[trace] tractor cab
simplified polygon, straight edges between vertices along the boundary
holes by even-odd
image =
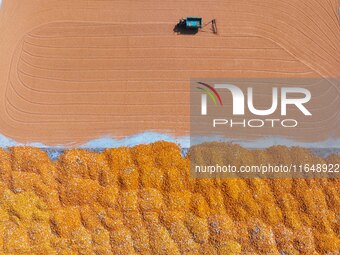
[[[185,21],[186,28],[191,29],[197,29],[202,28],[202,18],[200,17],[187,17]]]

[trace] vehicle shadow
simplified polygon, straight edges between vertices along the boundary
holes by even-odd
[[[185,20],[181,19],[183,20],[181,20],[174,26],[173,31],[178,34],[189,35],[193,35],[197,33],[198,33],[198,28],[188,28],[187,29]]]

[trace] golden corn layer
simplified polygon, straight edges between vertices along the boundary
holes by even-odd
[[[10,151],[0,150],[0,254],[94,254],[98,255],[111,254],[119,255],[150,254],[176,255],[181,254],[191,255],[204,254],[210,255],[239,254],[292,254],[339,254],[340,240],[340,214],[340,180],[334,179],[190,179],[189,159],[181,156],[179,147],[173,143],[158,142],[150,145],[141,145],[131,148],[109,149],[101,153],[78,150],[66,150],[58,161],[54,162],[49,159],[46,153],[38,149],[29,147],[12,147]],[[252,155],[251,160],[255,161],[259,155],[264,156],[271,162],[287,162],[296,156],[296,149],[277,147],[262,151],[249,151],[236,145],[228,145],[230,152],[237,151],[232,160],[244,160],[245,155]],[[303,159],[318,159],[307,150],[299,149],[299,157]],[[340,163],[340,157],[334,155],[322,161]]]

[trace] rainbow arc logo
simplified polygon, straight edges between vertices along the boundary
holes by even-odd
[[[216,90],[216,89],[211,86],[207,84],[202,82],[199,82],[197,83],[205,87],[201,88],[203,87],[198,87],[196,88],[206,93],[213,101],[216,106],[218,101],[220,106],[224,106],[223,105],[221,98],[219,94]]]

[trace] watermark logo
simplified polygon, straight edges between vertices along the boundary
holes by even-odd
[[[272,100],[271,106],[267,109],[257,109],[254,105],[254,98],[253,87],[248,87],[246,95],[238,86],[231,84],[215,84],[212,86],[202,82],[197,82],[207,88],[196,87],[204,92],[201,96],[201,115],[207,115],[207,94],[212,99],[215,105],[217,105],[216,98],[218,99],[221,106],[223,106],[221,97],[216,89],[221,89],[219,90],[229,92],[231,93],[233,105],[232,106],[232,111],[233,115],[245,115],[245,101],[247,101],[247,105],[249,112],[255,115],[260,116],[265,116],[273,114],[277,110],[279,103],[279,90],[280,92],[280,100],[281,115],[286,117],[287,113],[287,105],[293,105],[299,109],[304,115],[308,116],[312,115],[310,111],[306,108],[304,104],[308,103],[311,99],[311,93],[308,89],[304,88],[296,87],[280,87],[282,88],[273,87],[271,96]],[[300,94],[302,97],[294,98],[290,98],[289,95],[291,94]]]
[[[207,113],[207,94],[211,98],[215,105],[217,105],[217,101],[218,101],[220,106],[224,106],[223,105],[221,97],[214,87],[212,87],[212,86],[202,82],[198,82],[198,84],[202,85],[204,87],[198,87],[196,88],[204,92],[201,96],[201,113],[202,115],[206,115]]]
[[[236,81],[215,79],[217,80],[197,80],[191,85],[195,85],[195,91],[191,91],[191,111],[196,114],[199,109],[199,114],[202,118],[198,119],[194,116],[198,120],[190,123],[196,123],[201,126],[219,127],[242,128],[256,128],[267,127],[274,128],[278,127],[283,128],[295,128],[302,122],[308,121],[307,117],[312,116],[308,103],[312,100],[312,94],[308,87],[299,86],[298,80],[290,84],[285,84],[285,79],[278,79],[254,80],[254,82],[245,79]]]
[[[310,173],[310,177],[317,176],[329,176],[325,168],[323,173],[320,166],[303,165],[307,157],[299,155],[307,152],[298,147],[311,146],[317,148],[322,148],[317,142],[327,140],[326,144],[334,144],[333,140],[338,138],[339,130],[339,95],[340,79],[308,78],[257,78],[253,77],[247,78],[238,77],[222,78],[199,78],[190,80],[190,149],[189,154],[192,177],[197,178],[225,177],[232,178],[242,177],[247,178],[259,177],[274,178],[285,178],[289,177],[304,178]],[[291,149],[274,145],[282,145],[293,146]],[[294,164],[282,164],[283,160]],[[294,165],[299,159],[303,163]],[[267,150],[263,149],[271,146],[275,146]],[[251,150],[242,148],[248,146]]]

